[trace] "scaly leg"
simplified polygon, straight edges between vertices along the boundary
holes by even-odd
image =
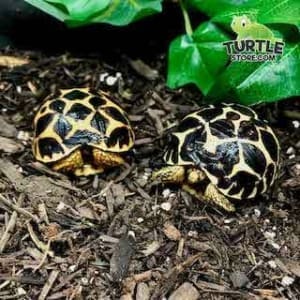
[[[183,184],[182,188],[191,195],[201,201],[205,201],[216,204],[217,205],[227,211],[231,211],[231,212],[235,211],[235,208],[224,195],[219,192],[214,185],[210,183],[207,187],[203,195],[202,193],[201,193],[192,187],[186,184]]]
[[[119,153],[107,152],[101,150],[96,148],[94,148],[93,151],[94,163],[96,166],[100,166],[104,168],[105,169],[106,168],[119,166],[125,163],[125,161],[121,156]]]
[[[52,169],[55,171],[66,172],[75,172],[76,169],[81,168],[82,168],[84,164],[80,150],[76,150],[67,157],[55,163],[52,167]]]
[[[85,164],[80,168],[76,169],[74,173],[75,173],[76,176],[87,176],[101,173],[105,171],[106,169],[124,164],[125,162],[124,160],[118,153],[106,152],[96,148],[95,147],[92,151],[93,155],[93,160],[92,164],[88,163],[89,164]]]
[[[190,184],[195,184],[200,182],[204,180],[206,177],[205,173],[199,169],[193,168],[191,168],[187,170],[187,182]]]
[[[168,167],[164,167],[157,171],[153,172],[152,176],[152,180],[156,180],[160,181],[164,183],[181,183],[184,181],[185,177],[185,170],[183,166],[166,166]]]
[[[207,187],[204,193],[204,198],[209,201],[210,201],[223,208],[224,210],[233,212],[235,209],[234,205],[219,191],[218,190],[211,182]]]

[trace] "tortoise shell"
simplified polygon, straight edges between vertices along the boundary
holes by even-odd
[[[38,111],[34,119],[34,129],[33,152],[36,159],[44,163],[51,163],[59,160],[67,156],[76,149],[85,145],[91,146],[109,152],[125,152],[132,148],[134,141],[134,134],[126,114],[121,107],[114,102],[107,93],[102,91],[94,92],[87,88],[70,89],[60,90],[58,94],[52,97],[47,98]]]
[[[273,183],[276,176],[279,164],[279,143],[274,133],[267,123],[259,119],[256,113],[250,108],[235,104],[221,104],[216,106],[210,105],[188,115],[181,121],[176,132],[171,133],[169,146],[168,146],[164,156],[164,161],[169,165],[178,165],[195,166],[203,170],[210,181],[226,196],[237,199],[248,198],[252,198],[261,193],[265,192],[269,186]]]

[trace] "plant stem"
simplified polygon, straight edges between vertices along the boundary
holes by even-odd
[[[185,26],[185,30],[187,34],[187,35],[192,36],[193,32],[193,31],[190,20],[187,10],[185,5],[184,0],[179,0],[180,8],[181,8],[184,19]]]

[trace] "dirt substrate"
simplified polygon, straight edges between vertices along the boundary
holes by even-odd
[[[149,164],[149,158],[157,156],[161,146],[159,140],[164,130],[177,123],[187,112],[192,111],[201,100],[198,92],[192,88],[172,91],[165,87],[165,58],[159,57],[150,63],[151,70],[125,57],[117,60],[105,60],[95,57],[83,58],[64,55],[55,57],[43,56],[37,53],[20,53],[6,50],[6,54],[29,58],[30,63],[20,67],[0,69],[0,193],[0,299],[120,299],[136,299],[140,300],[169,298],[173,300],[184,299],[300,299],[300,203],[299,199],[300,179],[300,148],[299,117],[300,103],[297,99],[256,107],[261,117],[270,121],[279,138],[282,148],[282,167],[278,181],[269,193],[253,201],[237,203],[237,213],[229,214],[195,200],[176,187],[161,187],[151,184],[149,177],[152,171]],[[39,105],[48,93],[59,88],[69,88],[77,86],[87,86],[108,90],[114,94],[130,116],[136,135],[135,159],[129,166],[92,178],[69,178],[55,173],[34,161],[31,150],[32,130],[32,120]],[[123,78],[112,86],[108,85],[119,71]]]

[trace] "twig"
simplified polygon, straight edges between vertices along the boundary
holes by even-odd
[[[114,183],[114,182],[112,179],[111,182],[110,180],[103,189],[98,193],[91,196],[84,201],[79,206],[79,207],[84,206],[86,202],[91,200],[95,198],[102,197],[110,188]]]
[[[15,294],[13,295],[6,295],[0,296],[0,299],[3,300],[16,299],[20,299],[20,295],[19,294]]]
[[[17,214],[15,210],[12,214],[10,219],[8,223],[5,231],[0,240],[0,252],[1,254],[4,250],[8,242],[15,227],[16,222],[17,218]],[[20,196],[18,202],[17,206],[16,204],[15,207],[18,208],[22,205],[24,198],[23,196]],[[10,202],[7,200],[0,194],[1,197],[0,198],[2,201],[3,199],[8,202]]]
[[[59,271],[57,270],[53,270],[50,274],[50,275],[42,290],[42,291],[38,299],[39,300],[44,300],[47,296],[53,285],[59,273]]]
[[[153,110],[155,109],[148,108],[147,113],[152,120],[153,120],[157,133],[160,135],[162,134],[164,130],[161,120],[161,115],[160,115],[158,110]]]
[[[22,208],[17,205],[14,204],[8,200],[1,194],[0,195],[0,201],[4,202],[3,203],[17,212],[26,216],[38,223],[39,221],[38,217],[32,214],[26,210]]]
[[[183,238],[182,237],[179,241],[176,255],[179,257],[182,257],[184,247],[185,239]]]
[[[71,183],[65,182],[62,180],[55,180],[50,177],[49,176],[49,181],[55,185],[66,189],[69,190],[71,190],[75,192],[80,192],[81,190],[76,187],[75,187],[70,184]]]
[[[125,168],[120,174],[117,178],[115,178],[113,182],[116,183],[117,183],[123,180],[133,171],[136,166],[133,162],[131,165],[126,165]]]
[[[7,280],[8,282],[15,281],[13,282],[18,282],[24,284],[39,285],[44,285],[45,281],[43,278],[36,278],[25,276],[10,276],[0,275],[0,280]],[[1,295],[0,298],[1,300]]]
[[[142,273],[136,274],[132,276],[128,277],[123,280],[122,292],[122,296],[125,300],[127,296],[130,297],[132,297],[135,288],[137,284],[144,281],[148,281],[151,279],[153,271],[151,270],[149,270]],[[132,298],[127,298],[130,299]]]
[[[56,285],[53,289],[54,292],[61,290],[64,286],[68,284],[71,280],[80,275],[84,272],[83,271],[82,269],[78,270],[76,272],[72,273],[65,278],[64,277],[63,281]]]
[[[284,110],[283,113],[284,116],[288,118],[296,120],[300,120],[300,112],[289,110]]]
[[[186,260],[169,270],[163,277],[162,284],[158,285],[153,294],[151,298],[151,300],[157,299],[161,299],[172,287],[175,283],[178,277],[181,273],[185,272],[186,269],[190,267],[197,261],[198,261],[203,254],[201,252],[199,253],[194,255],[186,259]]]
[[[152,99],[153,99],[159,103],[163,108],[165,111],[170,112],[172,111],[172,108],[171,108],[169,103],[166,100],[162,99],[158,93],[154,91],[152,91],[151,94]]]
[[[35,267],[33,272],[35,272],[43,265],[47,258],[48,254],[51,255],[49,254],[50,250],[51,240],[49,240],[47,244],[47,248],[39,264],[36,268]]]
[[[47,245],[38,239],[38,238],[34,232],[32,227],[28,222],[27,227],[28,231],[32,240],[38,248],[44,252],[44,253],[46,252],[49,256],[53,257],[54,255],[54,253],[48,249],[48,245]]]
[[[237,294],[242,295],[242,293],[238,291],[235,291],[230,289],[226,286],[218,284],[212,282],[208,282],[200,280],[196,281],[198,282],[194,282],[194,283],[201,291],[206,292],[213,293],[232,294]]]
[[[82,290],[82,286],[78,284],[74,289],[73,287],[73,293],[70,295],[69,300],[71,300],[75,299],[76,296],[80,295]]]
[[[4,281],[1,285],[0,283],[0,290],[4,289],[4,288],[10,284],[10,280],[8,280]]]
[[[1,254],[4,250],[6,246],[6,245],[10,238],[15,226],[17,217],[17,213],[15,212],[13,212],[10,219],[8,223],[5,231],[3,235],[0,240],[0,252]]]
[[[202,292],[208,293],[212,293],[227,294],[239,295],[243,295],[244,294],[238,291],[230,290],[221,290],[205,289],[201,289]]]

